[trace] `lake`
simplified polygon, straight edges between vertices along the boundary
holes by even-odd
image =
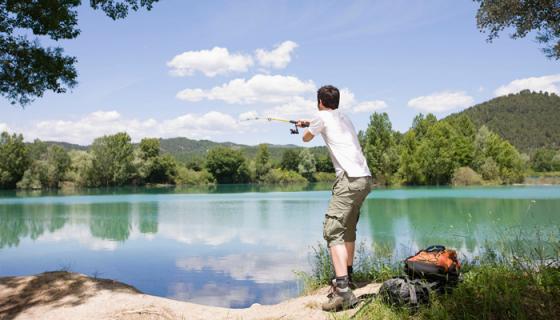
[[[238,308],[249,306],[254,303],[271,304],[299,295],[301,286],[292,271],[310,269],[309,254],[314,246],[322,242],[322,221],[331,191],[323,185],[311,185],[306,187],[223,186],[206,189],[145,189],[118,189],[86,191],[82,193],[22,193],[10,191],[0,192],[0,276],[33,274],[51,270],[68,270],[127,283],[149,294],[210,305]],[[390,246],[397,255],[404,256],[430,244],[443,244],[457,249],[466,256],[476,256],[483,245],[521,233],[531,236],[538,234],[535,230],[557,233],[560,225],[560,186],[536,186],[528,187],[426,188],[381,189],[372,191],[364,204],[358,227],[358,241],[381,243]]]

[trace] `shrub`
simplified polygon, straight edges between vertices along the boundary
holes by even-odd
[[[174,178],[176,185],[204,185],[215,184],[215,179],[209,172],[205,170],[197,171],[181,166],[177,167],[177,172]]]
[[[472,169],[469,167],[460,167],[455,170],[452,179],[452,184],[455,186],[481,185],[482,181],[482,177]]]
[[[264,178],[263,182],[267,184],[282,184],[303,183],[307,183],[307,179],[295,171],[280,169],[275,168],[270,170]]]
[[[318,182],[333,183],[336,178],[336,174],[332,172],[317,172],[313,174],[313,176],[315,181]]]

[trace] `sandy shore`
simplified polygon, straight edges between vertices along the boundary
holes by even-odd
[[[44,273],[32,276],[10,277],[0,278],[0,319],[75,319],[116,319],[120,320],[141,319],[281,319],[330,319],[329,314],[322,311],[320,306],[326,299],[327,288],[320,289],[314,294],[295,298],[273,305],[262,305],[256,304],[244,309],[230,309],[196,304],[143,294],[135,288],[113,280],[92,278],[82,274],[58,271]],[[380,284],[370,284],[355,291],[357,296],[377,292]],[[344,312],[350,315],[357,311],[355,309]]]

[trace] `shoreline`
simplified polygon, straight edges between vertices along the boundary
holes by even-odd
[[[321,311],[321,305],[327,298],[328,287],[323,287],[308,295],[292,298],[274,305],[266,305],[254,304],[248,308],[235,309],[203,305],[146,294],[129,285],[114,280],[89,277],[83,274],[63,271],[52,271],[35,275],[6,277],[0,277],[0,319],[46,319],[76,319],[115,319],[119,320],[154,319],[301,319],[332,319],[332,314]],[[372,283],[356,290],[357,296],[378,292],[380,284]],[[337,315],[352,316],[359,308],[337,313]]]

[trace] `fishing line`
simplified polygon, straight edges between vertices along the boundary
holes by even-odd
[[[254,118],[249,118],[241,120],[239,121],[243,121],[262,120],[266,120],[270,122],[272,121],[283,122],[287,123],[294,124],[294,128],[289,130],[292,135],[293,134],[299,134],[298,128],[296,120],[292,120],[279,118],[269,117],[252,117]],[[303,127],[308,127],[308,125],[304,125]]]

